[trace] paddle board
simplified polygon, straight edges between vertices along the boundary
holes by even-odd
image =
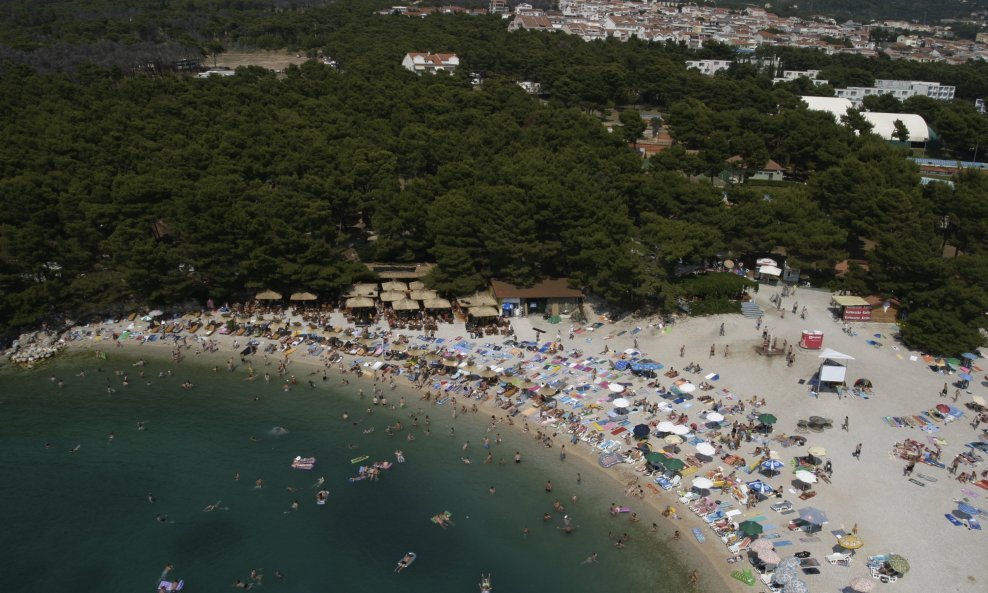
[[[365,455],[357,457],[351,459],[351,463],[355,464],[365,460],[369,458],[369,455]]]

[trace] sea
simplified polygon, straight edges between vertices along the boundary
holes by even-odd
[[[256,360],[258,380],[248,382],[243,367],[232,372],[201,361],[152,360],[142,367],[134,351],[113,350],[106,361],[76,350],[34,370],[0,367],[0,559],[0,590],[10,593],[112,592],[152,593],[167,564],[174,566],[167,578],[182,579],[188,592],[227,591],[237,580],[249,584],[252,570],[263,577],[253,588],[281,592],[477,592],[481,575],[490,575],[495,592],[687,591],[687,570],[674,555],[676,545],[649,532],[650,522],[632,523],[628,514],[613,518],[606,512],[611,502],[625,503],[619,484],[573,457],[561,462],[558,449],[539,446],[532,437],[506,425],[489,432],[482,413],[453,418],[449,407],[420,402],[417,390],[386,392],[393,404],[404,393],[408,406],[394,410],[370,404],[371,384],[340,385],[340,374],[301,376],[288,392],[271,368]],[[350,481],[362,464],[380,460],[395,462],[398,448],[407,460],[382,472],[379,481]],[[564,516],[551,506],[558,497],[576,530],[569,534],[561,530]],[[399,575],[393,571],[398,560],[410,550],[418,559]],[[317,458],[312,471],[291,468],[295,456]],[[442,529],[430,517],[449,510],[454,524]],[[319,477],[330,494],[326,505],[316,505]],[[617,550],[609,537],[628,533],[632,540]],[[391,438],[384,429],[399,420],[406,428]],[[495,461],[484,465],[486,435]],[[419,427],[411,429],[411,413],[417,413]],[[582,563],[596,551],[597,562]]]

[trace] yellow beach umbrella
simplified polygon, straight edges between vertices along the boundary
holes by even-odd
[[[838,539],[838,544],[843,548],[853,550],[861,548],[864,544],[860,537],[855,534],[848,534],[850,535],[845,535]]]

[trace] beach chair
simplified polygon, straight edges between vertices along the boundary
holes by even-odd
[[[747,537],[742,540],[732,545],[728,548],[731,554],[738,554],[742,552],[747,550],[751,543],[751,538]]]
[[[831,564],[837,566],[850,567],[851,554],[836,553],[825,556],[826,560]]]
[[[776,503],[770,506],[771,510],[780,513],[786,511],[793,510],[793,504],[789,501],[784,501],[779,503]]]

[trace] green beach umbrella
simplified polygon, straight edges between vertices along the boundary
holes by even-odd
[[[685,463],[681,460],[674,458],[669,458],[665,461],[661,463],[666,467],[666,469],[674,471],[679,471],[685,468]]]
[[[959,368],[961,366],[961,362],[959,359],[955,358],[948,358],[946,361],[947,365],[952,368],[955,369]]]
[[[669,460],[668,456],[660,452],[651,452],[646,457],[646,461],[651,464],[656,465],[662,465]]]
[[[900,574],[906,574],[910,568],[908,561],[903,556],[896,554],[890,556],[888,562],[889,568]]]
[[[755,537],[763,532],[763,526],[755,521],[748,520],[739,524],[738,530],[750,537]]]
[[[758,419],[761,424],[768,425],[774,425],[777,421],[777,417],[771,414],[767,413],[763,413],[758,416]]]

